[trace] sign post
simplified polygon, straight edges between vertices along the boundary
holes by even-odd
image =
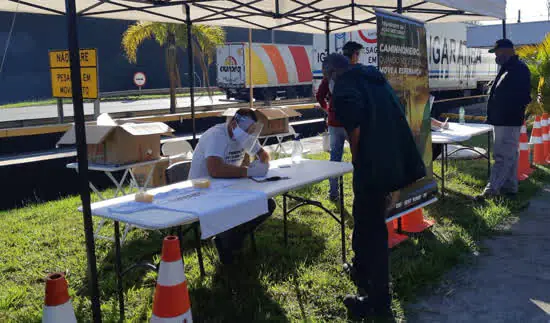
[[[146,83],[146,77],[145,73],[141,72],[136,72],[134,75],[133,80],[134,84],[139,88],[139,91],[141,91],[141,89]]]
[[[49,52],[49,57],[53,97],[60,98],[71,98],[72,96],[69,54],[69,50],[53,50]],[[84,99],[97,99],[99,94],[98,87],[99,82],[98,77],[97,50],[95,49],[80,49],[80,62],[81,68],[80,70],[82,82],[82,95]]]

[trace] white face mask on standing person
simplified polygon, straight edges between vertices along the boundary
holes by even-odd
[[[333,92],[335,83],[334,80],[331,79],[329,82],[329,90],[332,95]]]

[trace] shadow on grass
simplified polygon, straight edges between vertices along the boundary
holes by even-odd
[[[200,322],[252,322],[273,320],[279,322],[287,321],[284,312],[266,289],[266,280],[282,282],[295,275],[298,265],[315,263],[325,248],[325,238],[311,230],[307,225],[288,219],[288,232],[289,236],[288,247],[284,244],[282,219],[273,216],[255,232],[257,250],[255,254],[248,238],[236,263],[230,266],[224,266],[219,263],[216,250],[209,239],[201,242],[207,275],[202,279],[198,273],[194,235],[193,230],[184,236],[184,256],[196,258],[186,262],[186,272],[190,286],[190,295],[194,320]],[[128,239],[121,248],[123,270],[136,263],[145,262],[153,263],[159,260],[163,239],[170,231],[146,231],[135,229],[139,238]],[[118,312],[118,298],[116,286],[114,243],[109,243],[111,249],[105,258],[98,261],[98,271],[100,279],[100,290],[102,301],[108,300],[113,308],[110,313],[116,316]],[[156,274],[137,267],[123,276],[123,286],[125,297],[134,289],[151,288],[151,303]],[[88,294],[87,288],[88,283],[85,278],[79,294]],[[144,318],[148,316],[145,306],[143,312],[136,315]],[[127,313],[129,303],[125,305]]]
[[[256,234],[257,254],[254,254],[250,247],[242,254],[238,262],[230,266],[216,266],[211,285],[199,283],[191,292],[194,320],[201,322],[263,322],[267,321],[282,322],[287,322],[286,314],[280,306],[280,301],[274,298],[275,291],[268,291],[267,286],[279,282],[283,282],[297,275],[297,268],[302,265],[315,263],[325,248],[325,238],[312,231],[310,227],[289,219],[288,224],[289,241],[285,247],[282,231],[283,225],[281,218],[273,218],[262,226]],[[297,299],[300,305],[300,295],[294,295]]]

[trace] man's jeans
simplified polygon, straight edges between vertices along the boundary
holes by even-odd
[[[330,157],[330,161],[342,162],[344,144],[347,137],[346,133],[345,128],[341,127],[334,127],[330,126],[328,127],[330,139],[330,150],[331,148]],[[338,191],[338,178],[332,178],[328,180],[330,184],[330,189],[329,194],[331,198],[336,198],[339,196]]]
[[[517,193],[518,189],[517,171],[519,154],[518,149],[519,145],[520,131],[521,127],[494,126],[494,148],[493,152],[494,164],[491,170],[491,174],[489,182],[485,189],[485,193],[496,195],[504,193]]]

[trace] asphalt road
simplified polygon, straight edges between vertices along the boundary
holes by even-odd
[[[100,113],[109,113],[129,111],[136,111],[159,110],[168,109],[170,104],[169,98],[163,98],[161,99],[154,99],[127,101],[118,101],[102,102],[100,105]],[[58,116],[57,111],[57,105],[47,105],[43,106],[35,106],[4,109],[0,109],[0,122],[5,121],[27,120],[49,118],[55,118]],[[216,104],[227,104],[231,102],[225,101],[225,95],[212,96],[212,100],[207,96],[195,97],[195,106],[202,106]],[[190,99],[187,97],[177,97],[177,108],[190,107]],[[73,104],[63,104],[64,116],[73,116]],[[93,115],[93,103],[84,103],[85,115]]]

